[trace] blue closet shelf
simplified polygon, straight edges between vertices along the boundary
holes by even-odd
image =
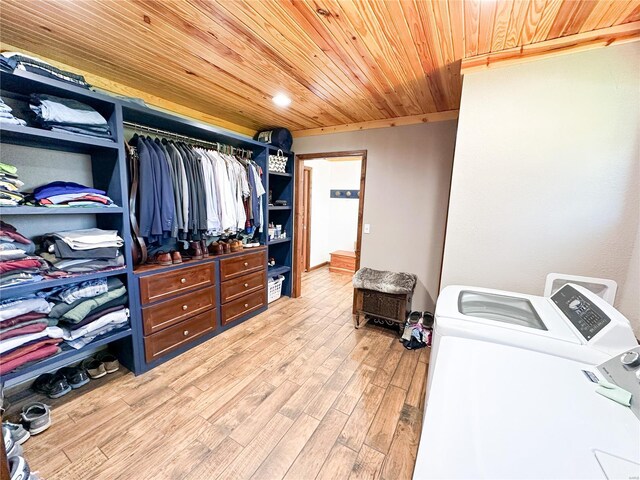
[[[292,208],[292,206],[268,206],[269,210],[291,210]]]
[[[291,271],[291,267],[278,265],[277,266],[271,267],[268,268],[267,275],[270,277],[283,274]]]
[[[126,273],[126,267],[116,269],[88,274],[82,274],[37,282],[33,283],[21,284],[4,287],[0,287],[0,299],[22,296],[33,292],[50,288],[68,285],[79,282],[101,278],[105,278]]]
[[[288,237],[287,238],[271,240],[268,240],[268,245],[278,244],[283,243],[290,242],[292,238]]]
[[[88,137],[60,132],[55,132],[48,130],[25,126],[16,125],[2,124],[0,131],[0,142],[5,143],[73,152],[86,153],[101,149],[114,150],[118,150],[119,146],[116,142],[108,140]]]
[[[283,154],[288,156],[294,153],[283,149],[279,149],[276,147],[269,145],[268,147],[269,151],[271,151],[275,153],[279,151],[277,150],[281,150],[283,153]]]
[[[73,349],[67,345],[60,353],[37,362],[29,366],[3,375],[3,380],[7,387],[51,371],[52,367],[57,368],[74,363],[83,359],[88,356],[99,347],[132,335],[132,331],[130,327],[110,332],[102,336],[80,349]]]
[[[291,173],[284,173],[269,171],[269,175],[275,176],[288,177],[293,177],[293,174]]]
[[[54,208],[35,206],[25,206],[7,207],[0,207],[0,216],[9,215],[57,215],[80,214],[120,214],[124,211],[122,207],[82,207]]]

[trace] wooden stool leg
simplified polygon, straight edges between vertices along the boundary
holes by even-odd
[[[358,329],[360,325],[359,318],[360,320],[360,315],[359,313],[355,313],[352,317],[354,325],[355,328]]]

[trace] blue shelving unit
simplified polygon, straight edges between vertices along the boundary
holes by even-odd
[[[286,234],[285,238],[267,240],[269,258],[275,259],[276,266],[268,269],[269,278],[284,274],[285,279],[283,283],[282,295],[291,296],[292,283],[293,241],[294,213],[294,172],[295,164],[293,152],[283,152],[288,158],[284,173],[269,171],[268,176],[267,189],[274,203],[278,200],[283,200],[287,201],[287,206],[268,205],[268,219],[267,224],[281,225],[282,229]],[[279,150],[270,146],[266,153],[268,164],[268,155],[275,155]]]
[[[117,230],[125,242],[122,249],[125,259],[125,267],[101,272],[75,275],[28,284],[0,287],[0,298],[8,299],[92,279],[118,276],[131,292],[130,275],[132,268],[125,152],[123,143],[122,112],[118,101],[110,97],[55,80],[25,72],[10,73],[0,72],[2,96],[16,102],[28,102],[29,94],[40,93],[75,99],[93,107],[108,120],[114,139],[99,139],[25,126],[0,124],[0,143],[17,149],[29,147],[10,160],[18,169],[18,176],[28,173],[29,164],[21,162],[36,158],[49,169],[47,178],[37,179],[40,184],[56,180],[68,180],[73,170],[83,170],[92,180],[93,187],[105,190],[115,203],[114,207],[89,207],[50,208],[33,206],[0,207],[0,215],[5,221],[17,225],[19,231],[26,227],[34,238],[52,231],[52,225],[76,225],[79,220],[87,226]],[[56,370],[63,366],[77,363],[107,345],[125,367],[137,374],[141,371],[136,343],[132,339],[139,333],[136,319],[132,318],[130,327],[105,334],[79,350],[65,346],[59,354],[23,367],[2,377],[6,387],[26,382],[44,373]],[[49,161],[53,153],[63,160],[62,164]]]

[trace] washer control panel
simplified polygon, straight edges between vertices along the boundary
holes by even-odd
[[[631,409],[638,419],[640,419],[640,346],[637,346],[621,353],[603,363],[597,367],[598,371],[603,375],[604,379],[632,393],[631,404]]]
[[[550,298],[576,328],[585,339],[589,341],[607,325],[612,321],[599,307],[594,304],[584,295],[570,285],[565,285]]]

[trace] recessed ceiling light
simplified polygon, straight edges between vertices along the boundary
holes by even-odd
[[[290,105],[291,104],[291,100],[287,95],[280,93],[276,95],[275,95],[272,100],[277,106],[282,107],[286,107]]]

